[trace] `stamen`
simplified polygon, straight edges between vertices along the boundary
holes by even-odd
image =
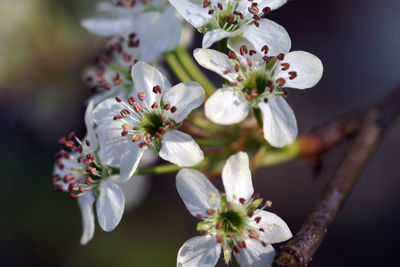
[[[257,239],[259,236],[259,234],[253,230],[250,230],[249,233],[249,237],[253,239]]]
[[[138,99],[142,101],[144,101],[147,95],[145,92],[139,92],[138,95]]]
[[[216,210],[215,212],[215,209],[208,209],[207,211],[207,215],[211,216],[215,214]]]

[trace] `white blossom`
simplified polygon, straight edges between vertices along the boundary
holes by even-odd
[[[179,84],[171,88],[168,80],[155,68],[143,62],[138,62],[132,69],[132,79],[134,83],[133,95],[128,98],[122,99],[118,97],[101,102],[94,111],[93,115],[102,149],[98,152],[102,157],[107,158],[106,164],[113,166],[120,166],[120,181],[127,181],[135,171],[144,152],[149,148],[158,152],[161,158],[183,167],[196,165],[204,158],[203,153],[191,136],[177,130],[192,110],[198,107],[203,103],[205,96],[204,90],[197,82],[187,82]]]
[[[276,55],[280,53],[286,53],[290,50],[291,44],[290,37],[284,28],[276,23],[263,17],[271,11],[278,8],[287,2],[287,0],[256,0],[252,1],[230,0],[206,0],[202,1],[198,0],[169,0],[170,2],[182,16],[186,20],[201,32],[205,34],[202,43],[203,48],[208,48],[214,43],[220,40],[227,38],[229,43],[237,39],[242,39],[247,40],[253,44],[257,51],[261,52],[261,48],[267,44],[269,48],[268,55]]]
[[[216,124],[235,124],[246,118],[251,108],[260,109],[263,115],[263,130],[265,139],[273,146],[280,147],[293,143],[296,139],[298,130],[295,115],[285,99],[287,95],[286,87],[304,89],[314,86],[322,78],[323,68],[321,61],[315,56],[307,52],[299,51],[294,51],[287,54],[280,54],[272,58],[268,56],[268,46],[262,47],[263,53],[258,53],[248,41],[239,40],[230,43],[231,50],[227,55],[211,49],[198,49],[194,51],[194,56],[200,65],[219,74],[230,83],[216,91],[207,101],[205,105],[205,116]]]
[[[211,267],[216,265],[222,250],[226,264],[230,263],[232,252],[240,266],[254,266],[259,267],[270,266],[274,258],[275,252],[271,244],[285,241],[292,237],[291,232],[285,222],[276,215],[258,208],[263,201],[253,194],[253,188],[249,166],[249,160],[246,153],[241,152],[228,159],[222,171],[222,179],[225,190],[225,194],[220,194],[208,179],[198,171],[190,169],[181,169],[177,175],[176,184],[179,194],[190,213],[202,221],[197,226],[198,231],[204,231],[205,235],[188,239],[179,250],[177,258],[177,266],[181,267],[196,266]]]

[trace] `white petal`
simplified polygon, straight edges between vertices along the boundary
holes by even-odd
[[[239,253],[234,253],[235,258],[238,263],[241,267],[260,267],[271,266],[273,262],[275,255],[274,248],[270,245],[263,246],[259,240],[248,239],[245,240],[246,244],[246,248],[241,249]]]
[[[229,37],[234,37],[239,36],[242,34],[242,30],[237,30],[233,32],[229,32],[221,29],[214,29],[216,30],[209,31],[204,35],[202,45],[203,48],[208,48],[213,44],[216,42]]]
[[[100,182],[100,194],[97,199],[96,204],[96,210],[99,224],[101,228],[105,231],[112,231],[119,223],[121,219],[123,214],[125,201],[123,193],[119,186],[108,179]]]
[[[131,142],[127,144],[124,152],[121,156],[120,169],[120,173],[119,182],[123,182],[129,180],[133,175],[136,170],[145,150],[146,151],[147,147],[141,148],[139,148],[137,143],[136,143]]]
[[[85,139],[90,141],[91,143],[91,145],[95,150],[98,146],[98,140],[96,136],[95,129],[95,124],[93,116],[94,106],[95,108],[95,102],[93,101],[89,101],[87,106],[86,109],[84,118],[87,131],[86,137]]]
[[[181,167],[186,167],[193,166],[201,162],[204,158],[203,152],[191,136],[179,131],[175,130],[166,133],[163,138],[162,147],[159,154],[161,158],[177,165]]]
[[[285,71],[280,71],[275,75],[276,79],[281,77],[287,80],[284,87],[289,87],[299,89],[306,89],[312,87],[318,83],[322,76],[323,72],[323,66],[321,60],[315,56],[307,52],[301,51],[294,51],[286,54],[283,62],[291,64],[289,70]],[[291,72],[294,71],[297,73],[297,77],[293,80],[289,79],[289,72]]]
[[[137,20],[139,22],[137,26],[137,32],[140,42],[140,60],[147,62],[152,62],[163,52],[169,51],[177,47],[179,43],[182,29],[181,22],[176,16],[172,7],[161,13],[157,11],[150,12],[146,12],[140,15]]]
[[[170,113],[169,117],[173,119],[177,122],[181,122],[186,119],[190,112],[200,106],[203,102],[205,98],[205,94],[204,90],[200,84],[196,82],[184,82],[186,83],[181,83],[175,86],[169,90],[164,94],[163,101],[165,104],[169,104],[177,108],[176,112]]]
[[[132,18],[121,17],[116,19],[110,18],[102,18],[89,18],[81,21],[81,25],[85,28],[91,32],[96,35],[105,36],[111,36],[115,35],[120,34],[130,29],[134,26],[134,22]]]
[[[222,179],[225,190],[229,201],[234,201],[238,202],[239,198],[243,198],[248,201],[252,196],[254,191],[252,183],[251,173],[249,167],[249,159],[247,153],[241,152],[236,154],[229,157],[223,168],[222,173]]]
[[[131,211],[138,207],[145,199],[148,194],[150,190],[150,185],[151,177],[144,175],[136,175],[126,182],[119,184],[123,192],[125,200],[125,212]]]
[[[266,7],[270,7],[272,11],[273,10],[277,9],[283,5],[288,1],[286,0],[258,0],[258,8],[261,10]]]
[[[170,4],[176,8],[176,10],[180,13],[182,17],[196,28],[198,28],[206,24],[211,16],[208,13],[207,9],[203,8],[201,4],[195,4],[191,2],[188,0],[169,0]]]
[[[145,92],[147,96],[144,101],[149,108],[156,100],[156,95],[153,91],[153,87],[157,85],[161,87],[164,92],[170,88],[166,86],[169,84],[169,83],[164,75],[159,71],[155,68],[144,62],[137,62],[132,69],[132,77],[134,84],[134,96],[136,97],[139,92]]]
[[[176,177],[176,186],[179,194],[188,210],[193,216],[197,216],[199,213],[203,216],[208,216],[206,212],[209,209],[215,209],[218,204],[220,199],[220,195],[218,191],[210,181],[201,173],[195,170],[191,169],[186,169],[184,168],[179,171]]]
[[[218,74],[226,79],[231,82],[235,82],[237,75],[235,71],[235,66],[231,60],[230,60],[226,54],[210,49],[196,49],[193,53],[194,58],[195,58],[199,65]],[[225,74],[226,71],[229,71],[229,73]]]
[[[249,110],[249,106],[247,102],[244,97],[235,92],[232,88],[221,88],[214,93],[205,103],[205,114],[208,119],[217,124],[228,125],[237,123],[241,121],[247,117]]]
[[[264,54],[261,50],[266,44],[269,49],[267,56],[274,56],[280,53],[288,53],[290,49],[291,45],[291,41],[289,36],[285,28],[274,22],[270,20],[266,19],[262,19],[258,21],[259,23],[259,27],[257,27],[253,24],[243,31],[243,37],[253,44],[256,49],[259,53]]]
[[[256,229],[262,228],[264,230],[258,232],[260,236],[260,240],[264,241],[265,243],[270,244],[278,243],[286,241],[292,237],[292,233],[287,225],[280,217],[273,213],[267,211],[261,210],[256,210],[252,218],[262,217],[258,224],[255,220],[250,221],[250,225]]]
[[[263,129],[265,138],[272,146],[277,147],[283,147],[287,145],[292,144],[295,140],[297,136],[298,132],[296,119],[293,111],[284,98],[280,96],[276,96],[268,99],[268,102],[266,103],[262,101],[258,105],[261,110],[263,114]]]
[[[79,196],[77,200],[82,215],[82,219],[83,231],[80,242],[81,246],[87,244],[93,237],[95,228],[94,219],[93,204],[95,200],[94,196],[93,196],[92,192],[89,191],[83,195]]]
[[[186,241],[179,250],[177,258],[177,267],[196,267],[194,266],[203,267],[214,267],[219,259],[221,252],[221,247],[219,243],[217,243],[215,237],[211,236],[202,236],[200,237],[194,237]]]

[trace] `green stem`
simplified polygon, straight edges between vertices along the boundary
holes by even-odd
[[[204,74],[200,69],[196,63],[194,61],[192,57],[187,51],[185,47],[181,46],[179,46],[175,51],[175,53],[178,58],[186,70],[193,79],[201,84],[206,92],[209,96],[213,94],[216,89],[216,88]]]
[[[191,81],[192,80],[188,73],[186,71],[181,65],[173,52],[169,52],[165,54],[165,59],[167,63],[178,78],[179,79],[183,82]]]
[[[135,175],[148,174],[162,174],[175,172],[179,171],[181,167],[178,166],[173,164],[164,164],[166,165],[161,165],[150,167],[138,168],[135,173]]]
[[[299,144],[296,140],[296,142],[283,148],[279,149],[270,149],[266,150],[264,154],[256,163],[257,168],[258,167],[262,167],[260,166],[266,167],[278,165],[288,162],[297,158],[299,155],[300,147],[299,149]]]
[[[195,140],[198,145],[208,147],[215,147],[224,146],[228,144],[232,143],[232,140],[230,140],[226,138],[222,139],[197,139]]]

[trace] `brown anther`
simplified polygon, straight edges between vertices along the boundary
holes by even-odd
[[[260,198],[260,194],[256,193],[255,192],[252,196],[253,199],[259,199]]]
[[[264,56],[263,59],[264,61],[269,62],[270,61],[270,57],[266,56]]]
[[[232,72],[230,70],[226,70],[222,73],[226,75],[227,74],[228,74]]]
[[[203,218],[204,217],[200,214],[197,214],[195,217],[197,218],[195,219],[202,220]]]
[[[143,108],[140,103],[135,102],[133,106],[134,111],[137,113],[141,112],[142,110],[143,112]]]
[[[240,68],[240,65],[239,64],[235,64],[235,67],[234,68],[236,72],[239,72]]]
[[[93,176],[97,176],[97,172],[96,168],[88,166],[86,171]]]
[[[252,230],[249,230],[249,237],[255,239],[256,239],[260,236],[259,235],[256,231]]]
[[[161,95],[162,91],[162,90],[160,86],[158,85],[157,85],[153,87],[153,91],[155,94],[160,93]]]
[[[297,76],[297,72],[296,71],[292,71],[288,73],[290,75],[289,79],[292,80],[296,78]]]
[[[281,87],[285,85],[286,81],[284,78],[278,78],[276,81],[277,84]]]
[[[214,12],[213,8],[212,10],[211,8],[208,12],[209,15],[212,15]]]
[[[126,109],[122,109],[120,113],[121,115],[121,116],[125,117],[125,116],[130,114],[130,112]]]
[[[247,214],[247,216],[251,218],[254,214],[254,212],[252,211],[248,211]]]
[[[262,241],[261,244],[265,247],[268,245],[266,243]]]
[[[157,109],[159,107],[158,102],[154,102],[151,107],[153,109]]]
[[[263,101],[265,102],[263,103],[268,103],[268,98],[265,97]]]
[[[143,142],[139,144],[138,147],[141,149],[147,146],[147,145],[148,144]]]
[[[217,5],[220,10],[222,11],[223,9],[223,7],[221,3],[217,3],[219,4]]]
[[[253,64],[251,59],[249,58],[247,58],[247,63],[249,67],[252,67]]]
[[[261,232],[265,232],[263,228],[260,228],[259,231]]]
[[[246,45],[242,45],[240,48],[240,54],[243,55],[248,53],[248,49]]]
[[[261,217],[259,216],[253,219],[257,222],[255,223],[259,223],[261,221]]]
[[[173,128],[174,127],[174,123],[172,121],[168,121],[167,124],[169,128]]]
[[[85,193],[86,191],[86,189],[85,191],[81,185],[79,188],[79,190],[81,193]]]
[[[271,8],[269,7],[265,7],[264,9],[263,7],[262,13],[263,11],[264,15],[267,15],[271,10]]]
[[[269,48],[267,45],[264,45],[261,50],[263,52],[264,52],[265,55],[268,54]]]
[[[77,199],[78,197],[76,194],[72,193],[70,193],[70,197],[74,199]]]
[[[240,251],[240,247],[237,245],[236,244],[233,248],[233,249],[235,253],[239,253]]]
[[[235,82],[234,82],[230,82],[230,85],[233,87],[235,87],[239,84]]]
[[[75,137],[75,132],[70,132],[68,135],[68,139],[71,140],[73,140]]]
[[[226,18],[226,22],[229,23],[231,23],[233,19],[233,17],[231,16],[227,16]]]
[[[170,110],[172,112],[170,113],[175,113],[177,110],[176,106],[172,106]]]
[[[64,176],[63,181],[63,182],[67,184],[72,182],[75,178],[72,174],[68,174]]]
[[[281,70],[285,71],[289,69],[290,68],[290,64],[288,63],[282,63],[281,66],[282,66]]]
[[[155,132],[154,136],[158,139],[161,140],[163,139],[162,133],[161,135],[159,132]]]
[[[256,15],[259,13],[259,7],[258,9],[257,4],[256,3],[253,3],[251,7],[248,8],[248,10],[251,14]],[[257,5],[253,5],[255,4],[256,4]]]
[[[230,50],[228,53],[229,60],[230,59],[234,59],[232,60],[236,59],[236,53],[234,51]]]
[[[216,238],[217,243],[221,243],[223,240],[223,234],[218,234],[217,233]]]
[[[68,148],[73,148],[75,146],[75,142],[71,140],[70,141],[66,141],[65,146]]]
[[[285,56],[285,54],[281,53],[277,55],[277,58],[282,61],[284,60]]]
[[[86,145],[90,147],[91,146],[91,142],[88,140],[85,141]]]
[[[249,53],[250,57],[251,56],[257,53],[255,50],[250,50]]]
[[[60,179],[62,178],[58,175],[53,175],[52,177],[52,181],[55,182],[62,180]]]
[[[253,89],[250,91],[250,95],[254,98],[259,96],[258,95],[257,89]]]
[[[246,95],[246,100],[248,101],[252,101],[253,99],[254,98],[250,95]]]
[[[242,240],[238,242],[238,244],[240,247],[241,248],[246,248],[247,246],[246,242],[243,240]]]
[[[56,184],[58,185],[54,185],[54,190],[58,192],[62,192],[63,190],[63,186],[60,184]]]
[[[74,189],[74,184],[72,183],[71,182],[68,186],[68,192],[70,192],[71,193]]]
[[[163,134],[164,132],[164,135],[167,131],[165,127],[161,126],[158,128]]]
[[[138,99],[142,101],[144,101],[147,95],[145,92],[139,92],[138,95]]]
[[[121,125],[123,126],[121,126],[123,130],[127,132],[128,131],[130,130],[131,126],[131,124],[127,123],[123,124]]]
[[[243,198],[239,198],[239,202],[242,204],[244,204],[246,200]]]
[[[129,105],[133,106],[135,102],[135,100],[133,96],[130,96],[128,99],[128,101]]]
[[[211,216],[215,214],[216,210],[214,209],[208,209],[207,211],[207,215]]]
[[[245,80],[240,76],[238,76],[237,79],[237,81],[241,83],[242,82]]]
[[[89,176],[86,177],[87,179],[85,183],[89,185],[92,183],[93,183],[93,179]]]
[[[254,20],[254,25],[257,27],[259,27],[259,22],[255,21]]]
[[[228,202],[226,208],[228,211],[232,209],[232,203],[230,202]]]
[[[141,136],[134,134],[132,137],[132,142],[136,142],[140,140],[141,138]]]
[[[114,120],[122,119],[123,117],[121,115],[117,115],[113,117],[113,121]]]
[[[231,238],[236,238],[236,234],[234,233],[230,233],[226,235],[228,236],[226,237]]]
[[[220,230],[222,228],[223,224],[223,223],[219,221],[220,222],[217,222],[215,229]]]
[[[169,104],[164,105],[164,108],[165,110],[169,110],[171,107],[172,106],[168,103]]]
[[[129,62],[132,61],[133,55],[124,53],[123,55],[123,59],[125,62]]]
[[[210,6],[211,5],[211,1],[207,0],[205,0],[203,3],[203,8],[206,8]]]
[[[117,102],[121,103],[122,100],[117,96],[116,98],[115,96],[115,98]]]
[[[160,117],[160,120],[163,125],[165,121],[164,117]]]
[[[122,80],[119,73],[118,72],[115,76],[114,78],[113,76],[113,82],[115,86],[119,86],[117,85],[121,84]]]
[[[60,145],[65,146],[65,145],[67,141],[66,137],[63,137],[59,139],[58,142]]]

